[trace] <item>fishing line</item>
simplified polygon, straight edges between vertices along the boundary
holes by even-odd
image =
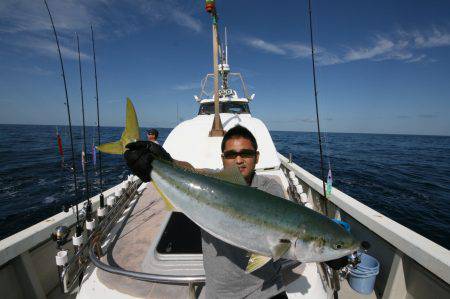
[[[98,85],[97,73],[96,54],[95,49],[94,34],[93,27],[91,24],[91,34],[92,46],[93,56],[94,68],[95,82],[96,94],[97,116],[97,137],[98,145],[102,144],[101,143],[100,134],[100,128],[99,107]],[[99,150],[98,155],[100,174],[100,207],[103,208],[104,206],[103,183],[102,158],[101,160],[102,155],[100,151]]]
[[[64,85],[66,103],[65,103],[67,110],[69,129],[70,141],[71,147],[72,165],[72,169],[71,169],[73,176],[75,194],[75,198],[76,220],[76,236],[80,236],[82,231],[82,227],[80,225],[78,203],[78,185],[76,171],[75,160],[75,156],[73,142],[73,134],[72,129],[70,109],[66,78],[65,73],[63,61],[60,48],[58,37],[50,10],[46,0],[43,0],[44,3],[48,12],[56,42],[60,63]]]
[[[81,106],[82,110],[82,125],[83,133],[82,156],[82,165],[85,182],[86,191],[85,194],[87,200],[86,213],[86,221],[91,221],[91,210],[92,208],[89,196],[90,196],[89,187],[88,169],[86,167],[87,162],[86,159],[86,140],[85,119],[84,100],[83,85],[82,74],[80,49],[79,38],[78,34],[76,34],[77,45],[78,55],[79,75],[80,81]]]

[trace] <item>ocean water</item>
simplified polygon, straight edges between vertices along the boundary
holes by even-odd
[[[445,247],[450,249],[450,137],[429,136],[327,133],[324,138],[326,145],[324,149],[326,169],[331,165],[334,179],[334,186],[367,205]],[[56,126],[0,125],[0,221],[0,240],[8,236],[61,211],[61,207],[85,198],[86,187],[81,170],[81,127],[73,127],[80,195],[76,199],[72,174],[61,166],[61,158],[57,151]],[[320,164],[317,137],[316,133],[272,131],[271,135],[279,152],[286,156],[291,153],[295,162],[315,175],[320,177]],[[103,167],[104,189],[114,186],[126,177],[129,173],[122,156],[102,155]],[[99,193],[99,172],[98,165],[88,167],[90,182],[89,194],[93,195]],[[103,141],[116,140],[121,134],[123,128],[101,127]],[[67,127],[60,127],[66,163],[71,163],[70,144]],[[87,127],[87,156],[90,157],[92,140],[96,133],[93,127]],[[164,141],[171,129],[160,129],[159,141]]]

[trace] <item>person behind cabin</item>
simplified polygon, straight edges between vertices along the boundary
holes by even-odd
[[[282,281],[279,263],[271,261],[252,273],[245,272],[249,259],[249,253],[245,250],[231,245],[216,238],[202,229],[202,243],[203,259],[206,281],[206,298],[287,298]],[[273,195],[285,198],[282,186],[274,180],[255,173],[255,167],[259,159],[258,145],[254,136],[248,129],[239,125],[229,130],[224,136],[221,145],[221,155],[224,168],[237,166],[249,186],[260,189]],[[172,159],[168,153],[160,146],[147,142],[139,141],[126,146],[130,149],[124,154],[128,167],[144,181],[150,181],[150,176],[152,156],[171,161],[180,166],[194,169],[189,163]]]
[[[153,142],[157,144],[159,144],[159,142],[157,140],[159,133],[156,129],[152,128],[146,131],[147,136],[147,140]]]

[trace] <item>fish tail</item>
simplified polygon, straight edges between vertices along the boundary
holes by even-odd
[[[102,144],[96,147],[99,151],[110,154],[123,154],[126,150],[126,146],[128,143],[136,141],[140,139],[139,126],[137,117],[135,109],[130,99],[127,97],[126,110],[126,117],[125,128],[119,141]]]

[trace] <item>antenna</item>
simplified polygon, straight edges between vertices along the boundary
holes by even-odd
[[[77,33],[76,35],[77,42],[78,58],[79,71],[80,83],[81,104],[82,112],[82,123],[83,135],[82,154],[83,160],[82,158],[83,172],[85,181],[86,191],[85,193],[87,201],[86,212],[86,221],[91,222],[91,210],[92,208],[89,196],[90,196],[89,188],[88,171],[86,167],[87,162],[86,161],[86,141],[85,118],[84,104],[83,83],[82,77],[81,58],[79,41],[79,37]]]
[[[50,18],[51,23],[57,47],[60,63],[65,92],[65,97],[66,101],[65,103],[67,110],[69,129],[71,147],[72,165],[72,169],[75,193],[75,198],[76,220],[76,229],[75,236],[79,237],[82,232],[82,228],[80,224],[79,218],[78,201],[78,185],[76,173],[75,160],[73,141],[73,137],[71,119],[69,100],[67,88],[67,85],[62,57],[57,33],[55,28],[53,19],[48,5],[46,0],[43,0]]]
[[[94,34],[93,27],[91,24],[91,32],[92,48],[93,54],[94,68],[95,82],[96,94],[97,116],[97,129],[98,145],[102,144],[101,143],[100,134],[100,128],[99,107],[98,85],[97,75],[96,54],[95,49]],[[102,163],[102,158],[101,160],[102,155],[100,151],[99,150],[98,154],[100,173],[100,208],[104,208],[103,182]]]
[[[224,38],[225,40],[225,63],[228,64],[229,64],[228,61],[228,50],[227,35],[227,27],[225,26]]]

